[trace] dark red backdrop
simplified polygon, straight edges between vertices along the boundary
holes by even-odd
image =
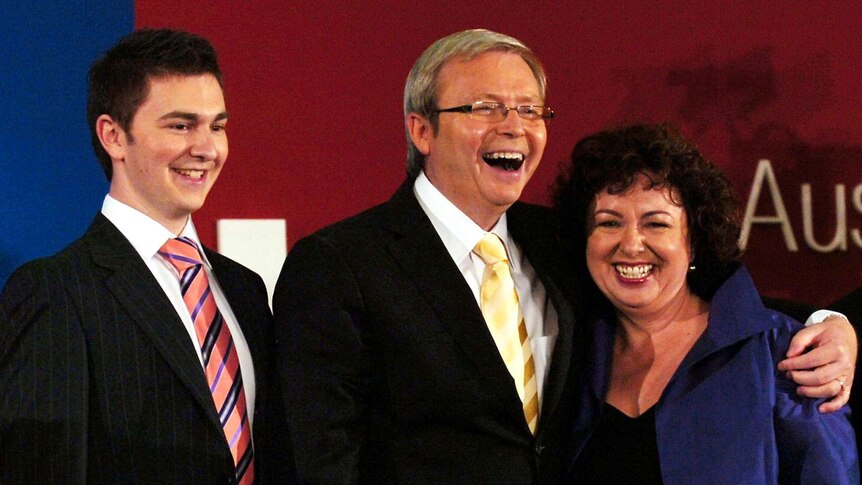
[[[778,226],[754,225],[746,259],[764,293],[825,304],[862,284],[862,250],[850,237],[849,230],[862,228],[862,200],[851,201],[854,188],[862,184],[862,143],[859,28],[862,24],[862,8],[851,2],[667,2],[633,1],[610,7],[600,2],[411,2],[384,0],[373,2],[184,2],[169,6],[153,0],[136,1],[136,26],[170,26],[198,32],[214,41],[226,73],[231,147],[228,166],[203,210],[194,217],[205,242],[214,244],[216,218],[286,218],[289,244],[319,228],[386,199],[403,180],[405,148],[400,104],[405,77],[414,60],[434,39],[464,28],[484,27],[513,35],[530,45],[544,61],[550,77],[549,103],[559,114],[552,124],[543,165],[524,194],[528,201],[548,203],[548,187],[577,138],[623,120],[674,121],[729,173],[745,204],[759,159],[770,159],[800,251],[788,252]],[[812,184],[815,240],[824,245],[835,235],[835,185],[846,185],[847,250],[822,253],[810,249],[804,240],[800,191],[802,183]],[[773,214],[771,199],[763,197],[757,213]]]

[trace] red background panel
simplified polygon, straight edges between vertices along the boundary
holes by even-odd
[[[205,35],[216,45],[226,75],[231,151],[228,164],[204,208],[194,217],[205,243],[215,243],[215,220],[222,218],[286,218],[289,244],[323,226],[385,200],[403,181],[406,149],[401,108],[404,80],[415,59],[435,39],[461,29],[483,27],[512,35],[530,45],[544,61],[550,80],[548,103],[559,115],[551,124],[544,162],[523,196],[527,201],[549,203],[549,186],[578,138],[613,124],[630,121],[674,121],[728,172],[745,204],[759,159],[771,160],[800,251],[787,251],[778,226],[754,225],[746,258],[762,292],[824,305],[862,284],[862,249],[849,240],[847,250],[819,254],[804,241],[800,189],[802,183],[812,183],[815,239],[823,245],[833,238],[835,223],[834,189],[838,183],[847,186],[847,229],[862,229],[862,211],[849,200],[854,188],[862,183],[862,143],[859,28],[862,24],[862,6],[851,2],[747,2],[631,1],[609,6],[604,2],[411,2],[384,0],[365,4],[340,2],[275,2],[193,1],[170,5],[150,0],[136,1],[136,27],[177,27]],[[772,214],[771,200],[761,197],[758,214]]]

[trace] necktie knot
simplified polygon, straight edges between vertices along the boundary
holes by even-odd
[[[188,269],[202,264],[202,258],[196,244],[190,239],[186,237],[172,238],[162,245],[158,252],[163,258],[176,268],[181,275]]]
[[[495,233],[486,233],[475,247],[474,252],[484,261],[486,265],[492,265],[502,261],[508,261],[508,258],[505,247],[501,239]]]

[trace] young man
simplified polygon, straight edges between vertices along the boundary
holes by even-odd
[[[553,115],[546,105],[545,74],[536,56],[517,39],[484,30],[470,30],[439,39],[416,62],[406,82],[404,108],[409,148],[408,179],[388,202],[299,241],[288,255],[273,298],[281,374],[298,479],[303,483],[337,483],[510,484],[557,483],[568,438],[574,356],[580,355],[577,321],[581,299],[554,233],[556,226],[549,210],[518,202],[519,195],[541,161],[547,135],[545,120]]]
[[[56,255],[28,263],[15,272],[3,290],[0,307],[8,320],[0,329],[0,480],[4,483],[250,483],[269,474],[279,477],[278,460],[290,461],[272,437],[284,432],[277,382],[270,381],[272,358],[271,317],[262,280],[254,272],[201,246],[190,215],[202,206],[229,155],[222,75],[211,43],[196,35],[170,30],[144,30],[128,35],[92,65],[89,75],[88,119],[95,151],[111,185],[101,210],[84,236]]]

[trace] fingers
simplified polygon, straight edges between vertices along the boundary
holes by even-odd
[[[838,394],[834,397],[820,404],[818,410],[822,413],[831,413],[839,410],[848,403],[850,395],[850,389],[846,383],[842,386],[840,380],[837,379],[826,386],[837,386],[839,389]]]
[[[793,337],[787,351],[786,356],[790,358],[801,355],[811,346],[812,346],[817,338],[822,335],[822,327],[818,328],[817,324],[799,330]]]
[[[830,317],[819,324],[810,326],[799,331],[793,338],[786,354],[788,358],[778,363],[778,370],[786,372],[787,377],[799,385],[796,392],[802,396],[827,400],[819,405],[818,409],[823,413],[835,412],[848,403],[855,372],[857,345],[855,331],[846,319],[839,317]]]
[[[834,366],[831,374],[823,374],[824,381],[842,376],[852,376],[854,369],[855,360],[852,360],[846,348],[835,343],[816,348],[802,355],[783,360],[778,365],[778,370],[783,371],[791,371],[815,369],[827,366]]]
[[[815,397],[831,397],[837,394],[841,386],[837,384],[836,379],[840,379],[847,383],[848,370],[844,365],[834,362],[829,364],[812,369],[797,370],[787,371],[786,376],[800,386],[809,387],[821,387],[825,386],[830,387],[832,391],[827,394],[820,395]]]
[[[855,368],[844,359],[839,359],[828,364],[812,369],[810,365],[810,359],[806,359],[811,353],[818,352],[816,348],[807,354],[781,362],[788,368],[799,368],[803,370],[790,370],[786,372],[786,376],[798,384],[797,393],[802,396],[818,399],[826,398],[827,400],[819,405],[818,410],[822,413],[829,413],[837,411],[849,402],[850,388],[852,384]],[[813,360],[818,360],[824,356],[816,356]]]
[[[823,377],[826,379],[833,379],[842,376],[848,376],[852,378],[855,364],[855,352],[851,352],[850,348],[843,340],[830,340],[819,343],[817,347],[803,354],[794,356],[779,362],[778,369],[782,371],[812,369],[831,364],[836,364],[839,366],[834,375],[827,375]]]
[[[822,413],[831,413],[839,410],[848,403],[850,395],[850,384],[847,380],[840,378],[836,378],[822,384],[804,385],[800,385],[797,389],[797,394],[805,397],[817,399],[824,398],[829,398],[818,406],[818,410]],[[795,381],[819,382],[819,378],[814,371],[793,371]]]
[[[812,364],[819,360],[817,356],[812,356],[811,354],[816,352],[821,353],[823,352],[818,349],[811,350],[811,352],[794,357],[783,360],[778,363],[778,371],[804,371],[816,367]]]

